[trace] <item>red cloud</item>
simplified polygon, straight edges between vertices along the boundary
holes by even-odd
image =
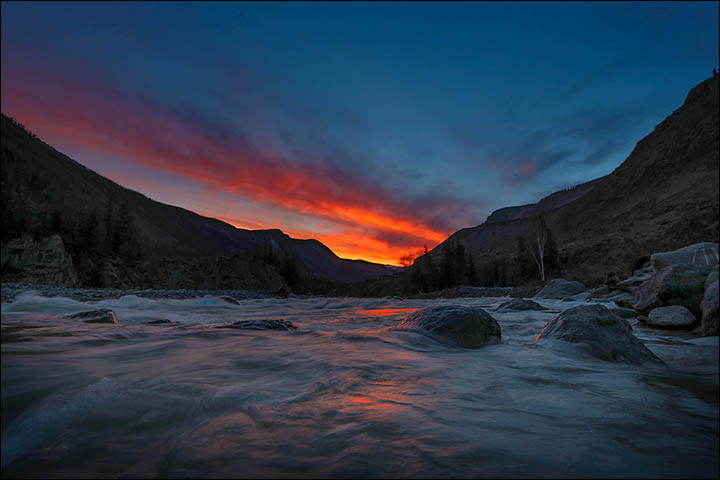
[[[100,153],[124,157],[151,169],[172,173],[257,202],[268,202],[293,212],[333,221],[338,226],[334,234],[321,234],[312,231],[288,230],[289,234],[302,238],[317,238],[342,256],[395,264],[403,253],[426,244],[431,247],[445,239],[449,232],[433,227],[434,217],[423,218],[424,209],[405,199],[395,197],[376,184],[364,179],[349,176],[331,163],[316,161],[298,161],[279,154],[266,145],[261,150],[248,145],[240,134],[236,139],[178,112],[150,101],[125,95],[107,85],[98,88],[100,82],[79,84],[73,79],[58,75],[42,77],[42,87],[33,89],[31,79],[12,77],[3,65],[2,103],[6,112],[50,142],[60,142]],[[446,207],[439,198],[429,211],[435,216]],[[218,216],[212,212],[202,212],[210,216]],[[231,222],[241,227],[243,222]],[[267,225],[284,229],[282,225]]]

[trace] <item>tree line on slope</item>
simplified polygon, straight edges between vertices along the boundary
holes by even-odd
[[[549,276],[560,276],[562,272],[562,261],[551,232],[541,217],[536,217],[529,222],[528,232],[515,236],[515,256],[498,255],[494,258],[484,258],[478,262],[459,240],[444,243],[438,255],[427,255],[427,250],[415,260],[410,269],[410,279],[414,290],[424,292],[446,289],[462,285],[481,286],[500,286],[519,285],[530,282],[543,281]]]

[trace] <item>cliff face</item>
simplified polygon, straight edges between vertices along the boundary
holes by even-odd
[[[272,288],[308,275],[317,280],[345,283],[375,278],[393,272],[388,266],[339,258],[319,241],[294,239],[277,229],[252,231],[240,229],[216,219],[201,216],[181,208],[157,202],[97,174],[46,144],[2,114],[2,207],[3,281],[29,281],[54,285],[68,285],[74,282],[80,286],[146,288],[182,285],[186,288]],[[31,245],[34,241],[47,242],[58,234],[78,275],[62,277],[30,268],[30,257],[42,262]],[[189,278],[180,281],[178,272],[185,272]],[[21,248],[27,253],[8,254]]]
[[[629,273],[639,258],[655,252],[671,250],[702,241],[718,242],[718,173],[720,166],[718,146],[718,75],[714,75],[691,90],[684,103],[638,143],[628,158],[610,174],[569,191],[555,193],[537,204],[502,209],[493,213],[484,224],[456,232],[429,254],[434,257],[440,256],[444,244],[458,241],[472,254],[478,264],[507,259],[508,278],[513,278],[512,261],[516,254],[516,236],[529,235],[528,220],[534,216],[542,215],[557,244],[562,262],[561,274],[567,278],[578,279],[590,284],[602,281],[610,273]]]
[[[36,241],[30,237],[13,240],[2,247],[3,281],[20,281],[39,284],[48,284],[67,287],[74,287],[78,281],[71,257],[66,250],[62,238],[58,234],[47,237],[41,241]]]

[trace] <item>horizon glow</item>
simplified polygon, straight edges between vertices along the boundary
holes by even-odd
[[[626,158],[636,143],[683,102],[688,90],[709,76],[718,63],[718,2],[542,3],[252,3],[49,3],[3,2],[2,7],[2,111],[18,120],[49,144],[102,175],[155,199],[250,229],[278,228],[296,238],[316,238],[342,257],[398,265],[400,255],[435,246],[458,229],[478,225],[496,208],[531,203],[554,191],[608,174]]]

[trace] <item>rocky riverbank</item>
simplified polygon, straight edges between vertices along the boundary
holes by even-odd
[[[226,296],[235,299],[253,299],[271,297],[283,297],[289,294],[285,291],[275,291],[265,292],[245,290],[200,290],[178,289],[173,290],[139,289],[97,289],[71,288],[43,285],[35,285],[23,283],[3,283],[0,287],[0,298],[3,303],[12,302],[21,293],[29,291],[36,291],[43,297],[63,297],[84,302],[118,298],[129,295],[154,299],[160,298],[179,299],[186,299],[207,296],[205,295]]]

